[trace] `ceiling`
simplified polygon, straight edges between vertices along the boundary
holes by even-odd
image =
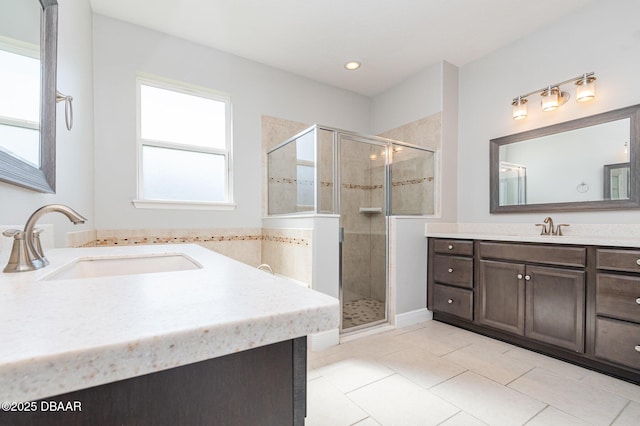
[[[94,12],[180,37],[321,82],[369,96],[380,93],[422,70],[443,60],[462,66],[541,28],[570,17],[572,13],[598,0],[281,0],[90,0]],[[362,67],[356,71],[346,71],[342,65],[349,60],[362,61]]]

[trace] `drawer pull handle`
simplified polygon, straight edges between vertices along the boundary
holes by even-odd
[[[523,275],[521,274],[517,274],[517,279],[519,280],[523,279]]]
[[[450,304],[454,303],[453,302],[453,299],[448,299],[447,303]],[[640,351],[640,346],[636,346],[636,350]]]
[[[451,273],[455,270],[452,268],[448,268],[448,272]]]
[[[640,352],[640,345],[636,345],[634,349],[636,350],[634,351]]]
[[[637,265],[640,266],[640,259],[637,259],[636,262]]]
[[[525,274],[524,279],[527,281],[531,280],[531,276],[530,275],[526,275]]]
[[[454,246],[453,248],[453,245],[448,245],[448,250],[453,250]],[[640,262],[640,259],[637,261]],[[638,263],[639,264],[640,266],[640,263]]]

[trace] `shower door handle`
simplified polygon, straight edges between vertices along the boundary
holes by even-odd
[[[340,227],[339,230],[339,243],[343,243],[344,239],[344,227]]]

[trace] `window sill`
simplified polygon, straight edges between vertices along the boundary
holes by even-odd
[[[145,209],[164,209],[187,210],[206,210],[229,211],[236,209],[236,203],[222,202],[200,202],[178,201],[169,201],[161,200],[163,201],[149,200],[133,200],[132,203],[136,208]]]

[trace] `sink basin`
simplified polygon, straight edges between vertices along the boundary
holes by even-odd
[[[189,257],[181,253],[169,253],[165,254],[134,256],[94,257],[80,258],[56,270],[50,274],[42,278],[42,280],[52,280],[71,279],[94,278],[100,277],[178,271],[201,269],[202,266]]]

